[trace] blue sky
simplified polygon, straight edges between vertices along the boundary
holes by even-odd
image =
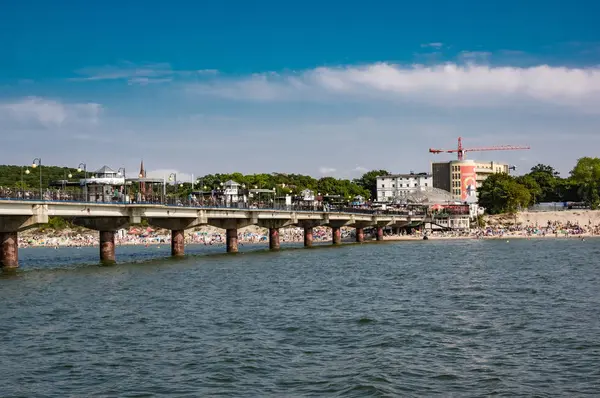
[[[448,159],[451,155],[430,155],[428,147],[454,147],[460,134],[467,146],[532,145],[531,151],[472,153],[471,158],[507,161],[523,172],[538,162],[551,163],[566,175],[578,157],[598,155],[591,149],[600,145],[600,34],[595,18],[600,12],[600,3],[592,1],[430,1],[426,2],[278,1],[165,2],[153,1],[107,1],[96,3],[68,0],[60,2],[17,0],[3,2],[0,17],[0,129],[5,145],[0,146],[1,163],[23,164],[40,155],[46,164],[103,166],[137,168],[141,157],[155,176],[175,171],[183,178],[217,172],[291,172],[354,178],[367,169],[382,168],[397,172],[429,170],[430,161]]]

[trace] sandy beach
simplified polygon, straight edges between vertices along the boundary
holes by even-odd
[[[422,239],[424,235],[433,240],[480,239],[527,239],[550,238],[580,238],[600,236],[600,211],[582,210],[542,212],[524,212],[513,215],[485,216],[486,227],[480,228],[473,228],[469,231],[432,232],[415,230],[410,234],[391,234],[389,230],[384,234],[384,241],[410,241]],[[58,231],[43,229],[25,231],[19,237],[19,247],[77,247],[98,245],[98,234],[94,231],[78,228]],[[116,232],[116,245],[151,245],[170,244],[171,237],[170,231],[148,227],[135,226]],[[209,226],[203,226],[185,231],[185,244],[221,245],[225,243],[225,230]],[[238,239],[241,244],[259,244],[268,242],[268,229],[255,226],[249,226],[239,230]],[[289,227],[280,229],[280,242],[303,242],[303,228]],[[314,227],[313,238],[315,242],[326,242],[332,240],[330,227]],[[342,239],[346,241],[354,239],[356,231],[351,227],[342,227]],[[373,240],[374,236],[365,234],[365,240]]]

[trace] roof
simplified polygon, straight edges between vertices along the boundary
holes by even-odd
[[[377,176],[378,180],[380,178],[427,178],[432,176],[432,174],[423,172],[424,173],[419,173],[399,174],[394,174]]]
[[[270,189],[250,189],[249,192],[252,193],[270,193],[274,194],[272,193],[276,192]]]
[[[229,186],[240,186],[240,184],[232,180],[226,181],[224,185]]]
[[[97,174],[116,174],[116,172],[109,167],[105,165],[103,167],[93,173]]]

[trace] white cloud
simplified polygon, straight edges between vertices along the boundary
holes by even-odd
[[[439,49],[443,47],[443,43],[439,42],[431,42],[433,43],[429,43],[421,44],[422,49],[423,48],[430,48]]]
[[[220,72],[216,69],[201,69],[203,70],[198,70],[195,72],[201,75],[215,75],[219,73]]]
[[[138,65],[128,62],[124,62],[118,65],[109,65],[98,67],[89,67],[78,70],[75,73],[81,76],[70,80],[79,81],[119,80],[125,80],[130,84],[146,84],[153,80],[164,81],[170,81],[173,71],[169,63],[157,63]]]
[[[336,170],[335,168],[327,167],[323,167],[323,166],[319,168],[319,173],[323,175],[328,175],[336,172]]]
[[[27,125],[41,125],[45,127],[59,127],[66,124],[96,124],[102,111],[102,105],[95,103],[68,103],[36,97],[30,97],[14,102],[0,103],[0,119],[5,121],[14,122]]]
[[[91,81],[114,80],[123,80],[132,85],[138,84],[145,85],[152,83],[162,83],[171,82],[176,77],[190,77],[207,75],[213,76],[218,74],[218,70],[212,69],[206,69],[190,71],[186,70],[174,70],[169,63],[148,63],[139,65],[129,62],[123,62],[117,65],[107,65],[99,67],[89,67],[78,70],[74,72],[80,77],[71,78],[72,81]]]
[[[514,105],[516,100],[530,101],[575,107],[587,111],[598,112],[600,101],[600,68],[578,68],[556,67],[544,65],[524,68],[514,67],[498,67],[470,64],[462,66],[450,63],[429,67],[418,65],[407,67],[386,63],[377,63],[368,65],[333,68],[323,67],[297,73],[281,74],[272,73],[258,74],[239,79],[219,77],[203,83],[189,85],[187,89],[200,94],[239,100],[268,101],[284,101],[361,100],[409,101],[447,106],[467,106]]]

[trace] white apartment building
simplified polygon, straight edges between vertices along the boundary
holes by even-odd
[[[428,188],[433,187],[433,182],[432,175],[427,173],[412,173],[408,174],[398,174],[382,176],[377,176],[377,202],[390,202],[401,201],[409,194]]]

